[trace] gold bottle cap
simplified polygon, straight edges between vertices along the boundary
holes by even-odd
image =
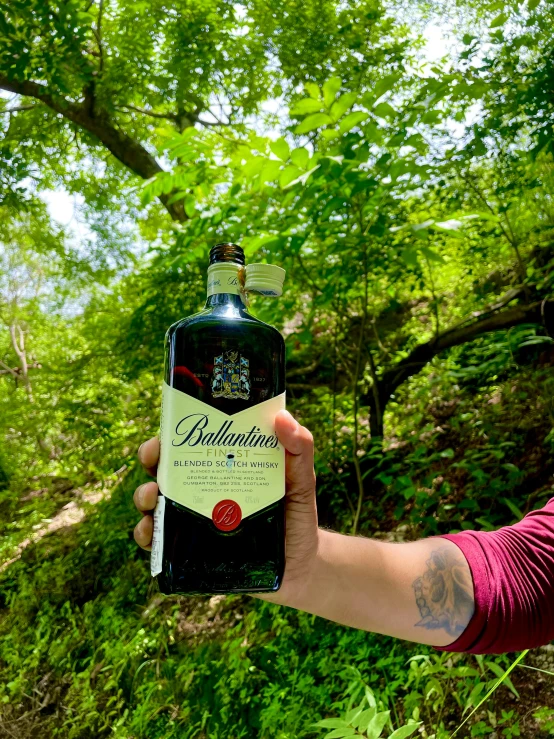
[[[245,271],[246,275],[245,286],[245,290],[259,293],[266,296],[278,297],[282,295],[284,282],[286,271],[279,266],[268,264],[251,264],[246,266]]]

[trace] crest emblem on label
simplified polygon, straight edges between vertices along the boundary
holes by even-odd
[[[217,528],[222,531],[231,531],[238,527],[242,519],[242,512],[240,506],[234,500],[221,500],[214,508],[212,514],[212,521]]]
[[[214,365],[211,386],[213,398],[243,399],[249,399],[251,386],[250,383],[249,360],[241,355],[235,350],[229,350],[214,358]]]

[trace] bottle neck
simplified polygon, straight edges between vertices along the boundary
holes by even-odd
[[[206,307],[219,307],[223,306],[235,310],[245,310],[245,306],[240,295],[240,288],[239,271],[243,266],[233,262],[216,262],[208,267],[207,292],[207,296]]]
[[[242,301],[240,295],[229,293],[217,293],[208,296],[205,305],[206,308],[211,307],[226,306],[238,309],[239,310],[245,311],[246,307]]]

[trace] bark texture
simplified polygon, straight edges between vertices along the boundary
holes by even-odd
[[[163,171],[162,167],[141,143],[120,129],[106,111],[99,110],[87,99],[78,103],[54,96],[49,91],[47,86],[30,80],[18,81],[0,74],[0,89],[38,100],[51,109],[93,136],[105,146],[112,155],[133,172],[144,179],[148,179]],[[182,201],[170,203],[173,193],[160,195],[160,200],[175,221],[184,222],[187,218]]]

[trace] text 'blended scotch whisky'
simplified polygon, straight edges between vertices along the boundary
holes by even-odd
[[[285,563],[284,535],[285,451],[275,435],[274,422],[276,413],[285,406],[285,379],[284,340],[276,329],[250,315],[245,304],[248,291],[277,296],[281,294],[285,271],[273,265],[255,264],[245,267],[244,251],[237,245],[224,243],[211,248],[205,309],[172,325],[166,335],[160,440],[162,449],[157,473],[160,493],[154,517],[154,535],[151,566],[163,593],[216,593],[276,591],[280,586]]]

